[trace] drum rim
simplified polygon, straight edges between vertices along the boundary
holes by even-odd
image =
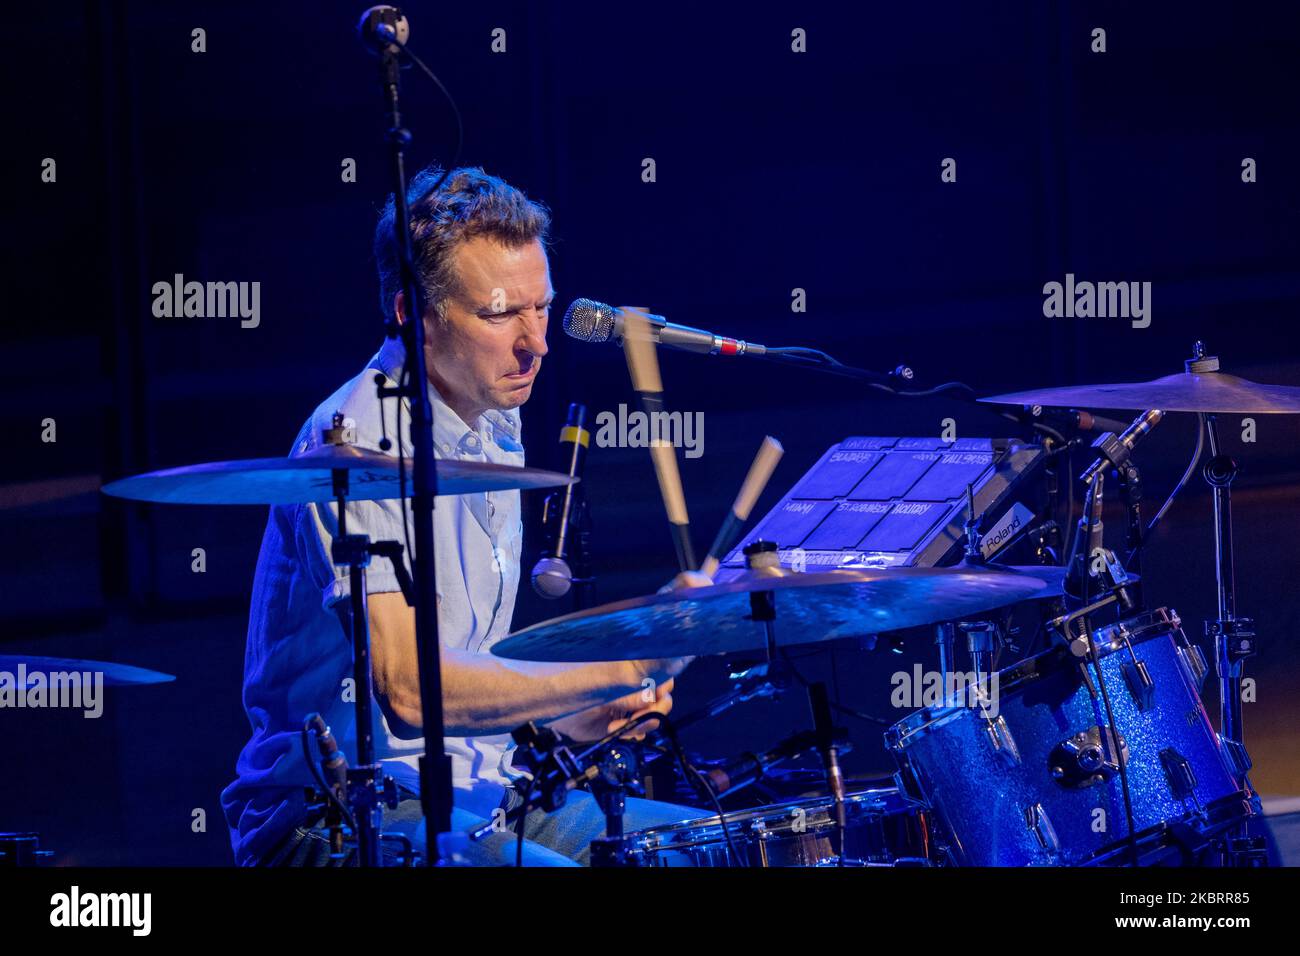
[[[728,829],[733,831],[737,828],[769,816],[785,816],[791,808],[801,807],[811,812],[820,809],[829,810],[834,806],[830,796],[799,798],[725,814]],[[638,843],[667,834],[688,832],[694,830],[715,830],[717,835],[709,841],[722,845],[721,821],[716,813],[708,816],[631,831],[624,835],[626,840]],[[891,812],[904,812],[909,809],[926,809],[923,805],[897,787],[877,787],[851,791],[845,795],[845,805],[870,806],[863,801],[871,795],[885,794],[896,798],[896,808]],[[891,811],[891,804],[886,800],[879,803],[886,816]],[[667,846],[660,843],[654,846]]]

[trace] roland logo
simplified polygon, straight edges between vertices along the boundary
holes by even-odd
[[[1017,502],[982,538],[980,547],[983,556],[986,560],[1013,539],[1030,524],[1034,514],[1022,503]]]

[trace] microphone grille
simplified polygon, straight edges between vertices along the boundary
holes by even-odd
[[[585,298],[580,298],[573,301],[566,311],[563,322],[564,331],[570,336],[583,341],[599,343],[608,341],[613,333],[615,310],[608,305]]]

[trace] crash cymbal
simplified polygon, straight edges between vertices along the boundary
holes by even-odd
[[[176,504],[288,504],[333,500],[333,470],[344,469],[349,472],[348,500],[376,500],[400,498],[398,459],[387,454],[346,445],[326,445],[296,457],[224,461],[171,468],[122,479],[103,486],[104,493],[129,499]],[[576,480],[562,473],[484,462],[436,460],[438,495],[453,495],[512,489],[531,489],[572,484]],[[411,494],[411,461],[406,462],[406,490]]]
[[[747,576],[713,587],[673,591],[615,602],[543,622],[510,635],[492,647],[493,655],[520,660],[560,662],[602,661],[710,655],[757,650],[766,646],[764,627],[750,619],[750,591],[774,591],[776,610],[775,632],[778,645],[805,644],[880,633],[966,617],[1030,598],[1054,596],[1053,585],[1039,576],[1002,569],[955,567],[939,568],[842,569],[816,573],[787,573],[779,577]]]
[[[111,662],[80,659],[69,659],[31,655],[0,655],[0,671],[13,675],[24,674],[26,686],[31,687],[31,677],[38,673],[47,675],[56,674],[67,675],[66,681],[79,683],[85,674],[103,674],[102,682],[104,686],[128,686],[153,684],[174,681],[176,676],[143,668]]]
[[[981,402],[1014,405],[1137,410],[1158,409],[1165,411],[1237,414],[1300,413],[1300,387],[1261,384],[1219,371],[1199,372],[1190,371],[1166,376],[1149,382],[1069,386],[1024,391],[983,398]]]

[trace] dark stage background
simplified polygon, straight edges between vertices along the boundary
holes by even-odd
[[[578,295],[647,305],[673,319],[770,344],[821,347],[848,363],[883,369],[907,361],[925,385],[958,378],[984,394],[1045,385],[1146,379],[1177,371],[1198,337],[1235,373],[1267,383],[1300,384],[1293,326],[1300,297],[1296,113],[1298,16],[1292,4],[951,3],[844,6],[504,4],[408,4],[413,47],[438,72],[465,114],[464,164],[482,165],[549,204],[554,214],[553,276],[558,296],[545,368],[523,417],[531,464],[555,466],[555,435],[571,400],[609,411],[633,398],[620,353],[566,340],[558,324],[563,305]],[[231,853],[218,801],[248,729],[239,699],[247,602],[266,510],[131,505],[99,496],[99,484],[135,472],[202,461],[283,454],[310,409],[363,366],[381,336],[370,242],[377,207],[388,190],[377,76],[351,32],[362,3],[74,4],[8,33],[4,63],[8,134],[1,420],[8,439],[0,491],[0,651],[110,659],[175,673],[174,684],[109,692],[105,714],[1,711],[8,785],[0,789],[0,829],[37,829],[65,863],[228,864]],[[780,437],[787,453],[757,513],[767,510],[829,445],[849,435],[935,435],[950,416],[963,436],[1009,434],[1003,418],[947,399],[891,400],[842,379],[666,352],[661,360],[672,406],[705,413],[705,455],[682,466],[699,551],[709,543],[764,433]],[[1236,419],[1224,420],[1227,447],[1245,463],[1235,494],[1239,609],[1259,623],[1258,701],[1245,706],[1256,784],[1266,796],[1300,796],[1297,560],[1300,556],[1300,421],[1258,415],[1258,441],[1244,444]],[[672,575],[672,553],[646,452],[594,448],[587,465],[603,600],[646,593]],[[1214,604],[1210,499],[1198,477],[1175,505],[1147,558],[1148,602],[1175,606],[1195,637]],[[1042,286],[1070,272],[1085,280],[1152,282],[1152,322],[1044,318]],[[150,286],[178,272],[188,279],[261,282],[261,321],[153,318]],[[687,739],[711,757],[767,746],[807,719],[805,701],[797,695],[732,711]],[[450,155],[450,113],[430,82],[408,71],[404,92],[417,165]],[[843,703],[887,717],[892,656],[839,649],[834,676]],[[1179,476],[1192,447],[1192,416],[1172,416],[1142,449],[1149,515]],[[722,663],[701,659],[677,683],[682,713],[725,687]],[[854,773],[891,769],[873,725],[851,721]],[[557,614],[524,586],[516,626]],[[525,571],[536,557],[538,496],[528,496]],[[826,653],[803,663],[808,677],[831,674]],[[1090,52],[1092,28],[1107,30],[1107,52]],[[957,182],[940,182],[943,158],[957,159]],[[807,30],[807,53],[791,52],[793,28]],[[1258,182],[1241,181],[1244,157],[1258,161]],[[57,182],[40,181],[44,158],[57,160]],[[340,181],[343,159],[356,159],[357,182]],[[506,29],[506,53],[491,52],[493,28]],[[191,572],[193,548],[206,549],[206,573]],[[794,288],[806,290],[807,313],[790,311]],[[191,52],[193,29],[206,30],[206,53]],[[657,182],[641,181],[644,158],[656,160]],[[57,442],[41,441],[45,418],[56,420]]]

